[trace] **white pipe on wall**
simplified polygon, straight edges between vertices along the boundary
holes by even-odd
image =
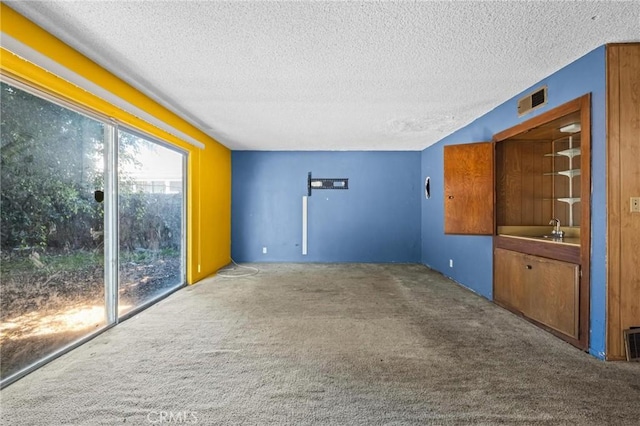
[[[307,235],[308,223],[307,219],[308,211],[308,196],[303,196],[302,199],[302,255],[307,255],[308,233]]]

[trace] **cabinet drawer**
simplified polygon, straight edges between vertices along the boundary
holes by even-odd
[[[495,272],[494,297],[496,301],[532,319],[558,331],[574,338],[578,338],[579,332],[579,289],[580,269],[579,265],[496,248],[495,254]]]

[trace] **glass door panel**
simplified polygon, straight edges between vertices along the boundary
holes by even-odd
[[[137,134],[118,130],[119,152],[119,310],[121,316],[156,299],[185,284],[184,213],[185,205],[184,180],[185,154],[151,141]]]
[[[1,184],[0,327],[1,376],[3,380],[106,326],[104,276],[104,207],[98,190],[102,189],[104,181],[104,124],[98,121],[9,84],[3,82],[0,89],[1,123],[0,135],[1,149],[0,180]]]

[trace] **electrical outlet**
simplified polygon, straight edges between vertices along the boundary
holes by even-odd
[[[267,254],[267,248],[265,245],[262,249],[262,253],[265,254]]]
[[[450,259],[449,262],[449,267],[452,268],[453,268],[453,259]]]
[[[630,200],[630,211],[633,212],[640,212],[640,197],[631,197]]]

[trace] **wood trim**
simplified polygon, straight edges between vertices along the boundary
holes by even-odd
[[[585,96],[590,97],[588,95],[575,99],[546,112],[521,123],[515,126],[497,133],[493,137],[493,142],[499,142],[529,131],[535,128],[574,112],[581,111]]]
[[[590,317],[590,279],[591,239],[591,149],[592,145],[591,136],[591,95],[587,94],[579,98],[581,119],[582,126],[581,133],[581,218],[580,226],[581,230],[580,262],[581,268],[581,274],[579,294],[580,300],[579,305],[580,319],[579,317],[580,333],[578,339],[582,348],[587,349],[589,345]]]
[[[532,239],[520,238],[515,238],[504,236],[495,236],[495,248],[499,248],[518,252],[567,262],[576,264],[580,264],[581,258],[580,254],[582,250],[576,245],[571,245],[537,241]]]
[[[615,331],[621,329],[620,318],[620,241],[621,233],[620,226],[621,222],[620,195],[621,188],[620,175],[620,125],[619,121],[620,115],[619,46],[606,46],[606,98],[607,170],[607,246],[606,327],[606,359],[610,360],[623,358],[619,349],[622,343],[621,338]]]

